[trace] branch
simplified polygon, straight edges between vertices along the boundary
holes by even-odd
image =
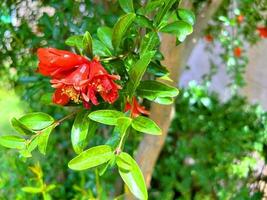
[[[221,4],[223,0],[213,0],[202,9],[197,16],[196,23],[194,28],[194,32],[185,42],[178,46],[175,46],[176,41],[175,37],[165,34],[162,35],[161,50],[164,55],[165,59],[162,64],[169,67],[170,75],[174,81],[172,84],[176,87],[182,70],[186,64],[189,57],[197,42],[202,35],[203,30],[205,29],[209,21],[212,17]],[[163,147],[174,112],[174,108],[172,105],[168,106],[161,105],[157,104],[152,104],[150,117],[162,128],[162,136],[157,136],[145,135],[138,148],[136,156],[136,159],[143,173],[146,183],[147,187],[149,188],[155,164]],[[187,5],[183,4],[182,7],[189,6],[186,0]]]

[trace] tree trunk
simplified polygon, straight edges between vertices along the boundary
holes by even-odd
[[[211,18],[214,14],[222,2],[222,0],[213,0],[201,10],[197,17],[196,22],[193,33],[185,42],[178,46],[175,46],[176,42],[175,37],[165,34],[162,35],[161,47],[161,51],[166,59],[161,63],[169,68],[171,78],[174,80],[171,84],[177,86],[181,71],[184,68],[191,53],[198,41]],[[157,136],[145,135],[138,148],[136,156],[136,159],[142,171],[148,188],[150,187],[150,184],[154,167],[156,162],[163,147],[174,112],[174,105],[167,106],[156,104],[152,104],[151,109],[151,113],[150,117],[162,128],[162,136]]]

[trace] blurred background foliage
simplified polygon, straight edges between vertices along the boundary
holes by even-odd
[[[260,176],[255,168],[258,159],[266,160],[266,114],[258,105],[249,105],[245,99],[235,95],[226,102],[222,103],[217,95],[209,92],[207,87],[196,85],[193,81],[188,88],[181,90],[180,94],[176,101],[175,119],[172,124],[169,135],[156,167],[151,184],[150,199],[256,199],[260,199],[261,195],[255,185]],[[8,121],[13,116],[18,117],[25,112],[40,110],[50,114],[58,119],[65,115],[67,109],[45,104],[46,99],[44,95],[52,91],[47,78],[42,77],[35,72],[37,65],[36,48],[49,46],[61,49],[68,49],[64,42],[69,35],[82,34],[87,30],[94,36],[99,25],[112,26],[122,12],[115,1],[103,1],[81,0],[77,1],[67,0],[58,1],[54,0],[41,1],[23,0],[2,0],[0,7],[0,47],[1,51],[0,58],[0,107],[0,135],[15,134]],[[79,173],[68,170],[67,163],[74,155],[69,138],[72,121],[70,120],[57,128],[50,139],[47,156],[43,156],[36,152],[30,160],[21,159],[16,152],[0,147],[1,168],[0,175],[0,199],[41,199],[41,195],[34,195],[21,191],[22,187],[37,184],[34,176],[27,166],[33,166],[39,161],[44,174],[44,182],[48,184],[55,184],[56,188],[50,191],[52,199],[92,199],[97,196],[101,199],[107,199],[115,194],[120,182],[112,175],[115,171],[110,171],[99,179],[94,171],[88,171]],[[242,13],[249,11],[252,17],[243,26],[242,38],[238,38],[237,46],[245,39],[251,43],[256,43],[255,30],[253,36],[249,35],[251,26],[261,19],[251,6],[250,8],[241,8]],[[209,34],[218,35],[218,32],[223,26],[220,20],[215,22],[205,31]],[[99,145],[108,135],[110,130],[101,131],[90,143]],[[133,151],[141,138],[132,138],[127,147],[129,151]],[[230,2],[226,0],[218,16],[226,13]],[[196,12],[206,1],[192,1]],[[135,0],[136,5],[141,2]],[[221,42],[225,41],[222,35]]]

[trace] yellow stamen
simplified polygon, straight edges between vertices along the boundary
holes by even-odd
[[[77,103],[77,104],[82,102],[80,98],[80,94],[72,87],[74,86],[68,86],[62,89],[62,93],[67,95],[70,99],[76,103]]]

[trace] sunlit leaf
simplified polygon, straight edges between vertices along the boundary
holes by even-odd
[[[74,170],[83,170],[98,166],[109,161],[113,156],[115,156],[110,146],[106,145],[102,145],[94,147],[93,147],[83,152],[76,157],[71,160],[68,164],[69,168],[73,169]]]
[[[21,149],[25,149],[26,145],[26,143],[25,139],[22,138],[17,136],[9,135],[11,136],[1,136],[0,139],[0,145],[1,145],[8,148]]]
[[[146,200],[148,197],[147,191],[145,183],[144,178],[140,169],[136,162],[129,154],[122,152],[120,155],[120,156],[123,160],[123,162],[128,163],[130,167],[127,171],[119,166],[119,171],[120,175],[127,186],[134,196],[139,199]]]
[[[99,111],[95,111],[91,113],[90,113],[88,117],[92,120],[94,121],[108,125],[117,125],[117,119],[124,116],[125,115],[121,112],[114,110],[97,110]]]
[[[119,3],[124,12],[129,13],[134,13],[133,0],[119,0]]]
[[[90,121],[90,120],[88,117],[88,111],[82,111],[78,113],[74,121],[71,131],[71,140],[74,151],[78,154],[82,152],[85,147],[87,143],[87,137]]]
[[[128,13],[119,18],[119,19],[115,25],[113,29],[112,38],[112,43],[114,48],[117,49],[119,48],[125,34],[128,29],[134,20],[136,16],[134,13]]]
[[[139,117],[134,118],[132,122],[132,127],[136,130],[140,132],[142,132],[148,134],[157,135],[161,135],[161,130],[156,123],[152,120],[146,117],[141,116],[137,116]]]

